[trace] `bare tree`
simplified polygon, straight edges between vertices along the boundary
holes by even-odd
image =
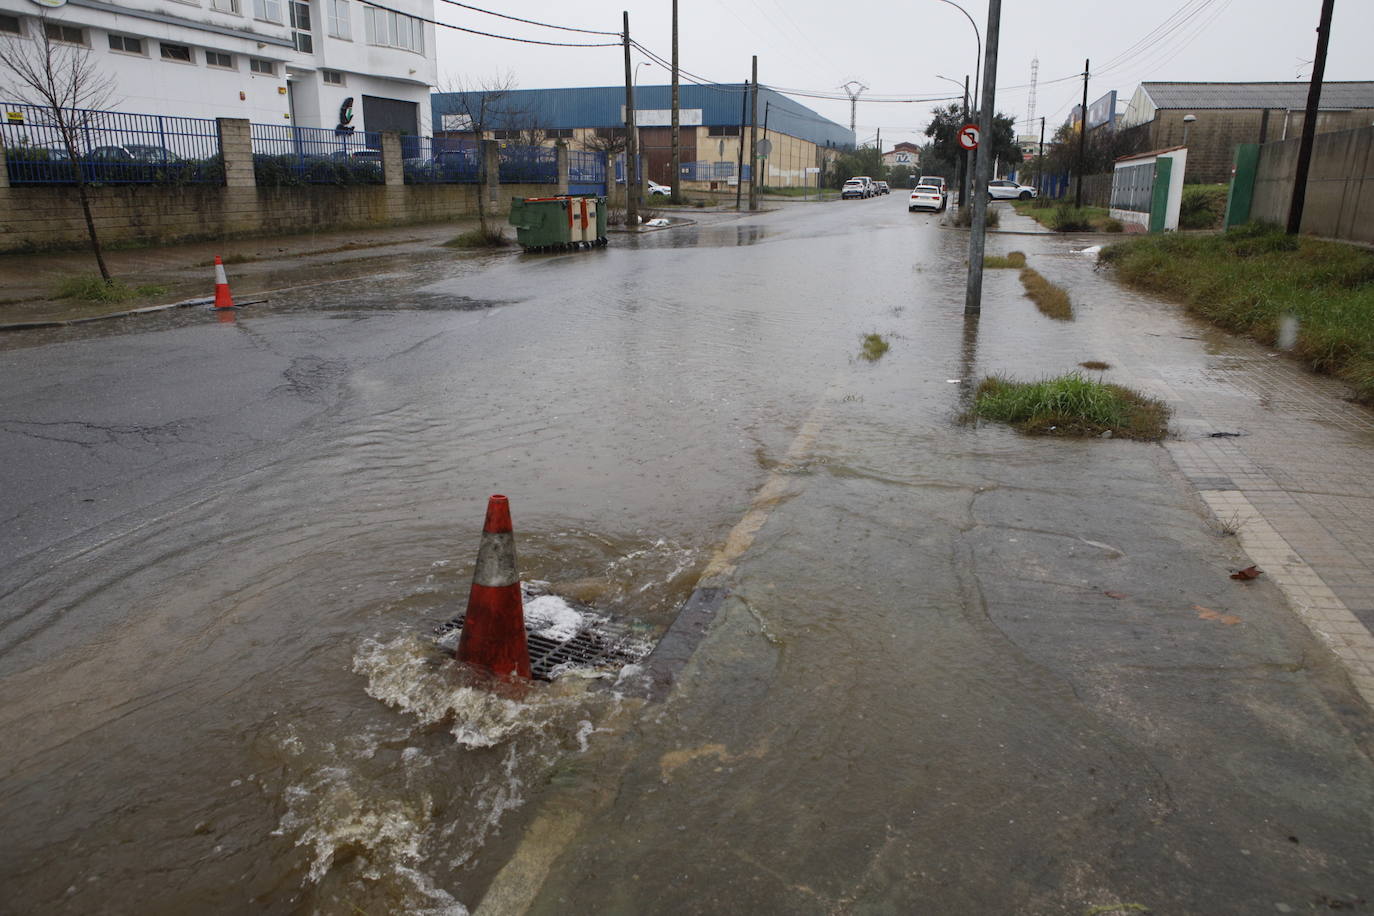
[[[54,40],[51,33],[62,28],[60,23],[41,15],[37,35],[32,38],[6,35],[0,41],[0,77],[5,77],[5,86],[12,101],[46,108],[68,156],[88,231],[91,247],[102,278],[108,283],[112,277],[105,263],[91,208],[88,189],[81,165],[81,136],[84,130],[96,126],[103,109],[109,106],[112,96],[112,87],[107,76],[99,72],[86,46]]]
[[[479,181],[483,186],[477,195],[480,233],[489,238],[494,234],[489,228],[485,187],[488,180],[486,159],[481,144],[491,130],[506,129],[526,115],[525,110],[516,103],[513,96],[517,83],[513,75],[506,73],[482,80],[466,81],[461,79],[448,81],[441,86],[442,94],[437,109],[443,129],[471,134],[478,143],[477,153]]]

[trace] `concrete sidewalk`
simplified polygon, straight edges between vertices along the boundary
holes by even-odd
[[[1215,516],[1220,530],[1235,534],[1249,557],[1282,589],[1297,615],[1342,660],[1360,694],[1374,707],[1374,474],[1374,412],[1354,402],[1352,389],[1334,378],[1314,374],[1284,354],[1206,325],[1176,306],[1177,338],[1202,341],[1211,358],[1200,374],[1192,361],[1169,354],[1178,344],[1150,333],[1093,341],[1101,358],[1113,364],[1106,380],[1122,382],[1168,402],[1173,409],[1172,437],[1163,444]],[[1070,291],[1075,308],[1169,309],[1113,280],[1109,269],[1095,269],[1094,259],[1073,253],[1073,249],[1101,243],[1100,236],[1069,235],[1024,246],[1035,268]],[[1014,213],[1003,216],[1011,226],[1032,220]]]

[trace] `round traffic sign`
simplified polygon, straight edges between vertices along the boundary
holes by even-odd
[[[959,130],[958,137],[959,145],[966,150],[973,150],[977,148],[979,143],[980,131],[979,126],[972,124],[967,124]]]
[[[773,146],[772,141],[765,137],[757,142],[757,156],[761,158],[766,158],[770,156]]]

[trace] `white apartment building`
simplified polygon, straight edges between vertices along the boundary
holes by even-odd
[[[385,9],[356,0],[0,0],[0,37],[32,38],[46,32],[52,40],[87,46],[98,69],[108,75],[113,90],[110,107],[119,111],[206,118],[235,117],[261,123],[364,130],[393,130],[422,135],[430,134],[430,89],[438,74],[433,20],[435,0],[378,0]],[[9,75],[0,70],[0,102],[14,101]],[[352,98],[352,117],[348,123],[344,103]]]

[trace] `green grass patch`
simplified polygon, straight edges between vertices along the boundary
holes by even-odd
[[[1120,220],[1109,217],[1103,222],[1102,231],[1106,233],[1122,233],[1124,230],[1124,225]]]
[[[1021,270],[1020,278],[1027,295],[1044,315],[1053,319],[1067,321],[1073,320],[1074,316],[1069,296],[1065,290],[1049,281],[1033,269],[1026,267]]]
[[[67,278],[61,281],[54,290],[54,298],[114,303],[166,294],[167,289],[164,285],[141,285],[133,288],[117,278],[107,281],[98,276],[89,275]]]
[[[984,258],[984,269],[1021,269],[1026,267],[1026,255],[1022,252],[1014,251],[1005,256],[989,255]]]
[[[1018,382],[998,375],[984,378],[976,391],[972,417],[1008,423],[1028,434],[1064,436],[1100,436],[1109,431],[1114,437],[1153,441],[1161,440],[1167,434],[1169,410],[1164,404],[1121,386],[1092,381],[1075,372],[1034,382]]]
[[[1114,222],[1107,208],[1089,206],[1076,208],[1063,203],[1050,207],[1048,201],[1037,199],[1029,201],[1015,201],[1011,203],[1018,213],[1031,217],[1052,230],[1061,232],[1114,231],[1121,231],[1120,225],[1115,229],[1108,229],[1109,223]]]
[[[871,333],[864,336],[862,342],[861,357],[869,361],[878,361],[890,348],[890,344],[880,335],[876,333]]]
[[[506,237],[501,229],[493,227],[484,231],[479,227],[475,227],[456,236],[443,244],[447,247],[466,249],[495,248],[510,245],[510,240]]]
[[[951,223],[952,225],[963,228],[971,228],[973,209],[973,205],[970,203],[955,210]],[[997,228],[1000,224],[1000,210],[990,205],[987,207],[986,222],[987,228]]]
[[[1277,345],[1284,324],[1297,325],[1291,352],[1313,370],[1338,376],[1353,386],[1361,403],[1374,404],[1374,252],[1344,244],[1286,235],[1279,227],[1251,224],[1218,235],[1150,235],[1123,241],[1105,248],[1100,258],[1113,266],[1118,278],[1130,285],[1180,301],[1195,314],[1233,332],[1250,336],[1267,346]]]
[[[1224,217],[1228,194],[1228,186],[1223,184],[1215,185],[1185,185],[1182,192],[1179,228],[1186,230],[1221,228]]]

